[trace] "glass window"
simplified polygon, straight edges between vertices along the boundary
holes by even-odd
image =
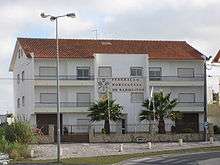
[[[21,83],[20,82],[20,76],[21,75],[17,74],[17,84]]]
[[[178,77],[189,78],[194,77],[194,69],[192,68],[179,68],[178,67],[177,72]]]
[[[22,96],[22,106],[25,106],[25,98],[26,97]]]
[[[88,80],[90,76],[89,77],[90,73],[90,68],[88,67],[77,67],[77,79],[81,80],[79,79],[84,80]]]
[[[162,76],[161,71],[161,67],[149,67],[149,79],[152,80],[160,80],[161,78],[161,74]]]
[[[51,103],[56,103],[57,101],[57,97],[56,93],[41,93],[40,96],[40,102]]]
[[[134,92],[136,93],[131,93],[131,102],[134,103],[142,103],[144,100],[144,93],[138,93]]]
[[[188,101],[188,103],[195,102],[195,93],[179,93],[178,96],[178,100],[179,102],[183,102],[187,103]]]
[[[40,67],[39,70],[39,75],[42,76],[54,76],[52,77],[56,76],[56,67]]]
[[[90,105],[90,93],[77,93],[77,106],[82,107],[89,107]]]
[[[141,67],[131,67],[130,72],[130,76],[142,76],[143,75],[142,72],[143,68]]]
[[[98,73],[99,77],[112,77],[112,68],[109,66],[101,66],[103,67],[99,67]]]
[[[20,108],[20,98],[18,98],[17,101],[17,108]]]
[[[24,72],[24,71],[22,71],[22,81],[24,81],[24,77],[25,79],[24,75],[25,77]]]

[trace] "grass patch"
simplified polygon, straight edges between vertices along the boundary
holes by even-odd
[[[80,165],[84,164],[101,165],[112,164],[116,163],[133,158],[140,158],[154,156],[158,156],[164,154],[183,154],[187,153],[204,152],[216,151],[220,151],[220,146],[216,146],[218,147],[209,147],[195,148],[187,149],[175,150],[171,150],[152,152],[147,152],[130,154],[116,155],[103,156],[89,157],[83,157],[64,159],[63,158],[62,163],[66,165],[71,165],[77,164],[75,165],[82,164]],[[28,163],[26,164],[33,163],[42,163],[55,162],[55,160],[26,160],[22,161],[15,161],[11,163]]]

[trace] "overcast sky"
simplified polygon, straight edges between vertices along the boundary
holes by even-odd
[[[78,17],[74,19],[66,18],[60,20],[60,36],[63,38],[95,38],[95,34],[93,30],[98,29],[98,38],[131,39],[176,40],[184,40],[204,54],[208,56],[215,56],[220,47],[220,0],[130,0],[56,0],[0,0],[0,67],[0,77],[12,77],[8,70],[10,61],[17,37],[33,37],[54,38],[54,24],[48,20],[40,18],[40,13],[43,12],[51,14],[64,14],[68,12],[75,12]],[[12,80],[4,80],[0,79],[0,113],[13,110],[13,84]],[[209,74],[218,74],[214,67]]]

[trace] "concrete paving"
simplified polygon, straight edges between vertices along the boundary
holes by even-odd
[[[99,156],[110,155],[127,154],[136,153],[149,152],[166,150],[183,149],[199,147],[201,147],[220,146],[220,142],[213,142],[215,143],[211,144],[208,142],[197,142],[185,143],[181,146],[176,142],[177,143],[174,142],[170,143],[152,143],[152,149],[149,149],[149,147],[147,143],[125,143],[121,145],[120,143],[82,143],[62,144],[61,146],[61,150],[62,158],[79,157],[86,157]],[[56,159],[56,145],[52,144],[48,144],[46,145],[33,145],[34,155],[34,159]]]

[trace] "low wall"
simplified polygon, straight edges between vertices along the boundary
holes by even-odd
[[[130,133],[126,134],[112,134],[108,135],[104,134],[90,134],[89,137],[89,142],[93,143],[97,143],[110,142],[117,143],[136,142],[150,142],[148,141],[155,142],[175,142],[179,140],[177,139],[184,139],[182,140],[186,142],[199,141],[203,141],[204,139],[204,134],[202,133],[193,133],[175,134],[156,134],[138,133]]]

